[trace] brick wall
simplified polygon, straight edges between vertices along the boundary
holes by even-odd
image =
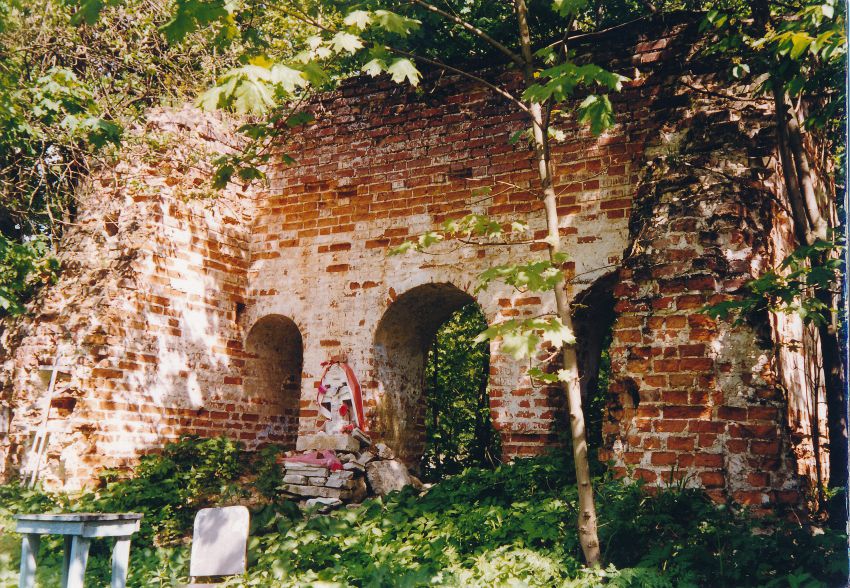
[[[148,130],[171,138],[127,154],[116,168],[99,172],[83,197],[80,226],[70,230],[63,244],[64,276],[33,304],[34,317],[12,323],[4,330],[3,402],[15,412],[5,442],[7,476],[24,461],[26,443],[39,422],[44,386],[37,381],[35,365],[48,362],[58,345],[73,363],[72,376],[50,416],[49,481],[70,487],[84,483],[98,466],[125,465],[183,433],[236,436],[252,447],[269,441],[292,446],[297,435],[314,431],[318,425],[314,398],[323,360],[346,358],[362,382],[370,432],[413,464],[423,450],[422,370],[428,343],[441,322],[463,305],[476,300],[489,322],[552,311],[551,299],[498,286],[476,293],[477,275],[489,266],[545,254],[542,243],[485,249],[444,243],[435,253],[387,257],[387,248],[468,211],[528,222],[535,239],[545,236],[542,205],[534,198],[535,176],[528,147],[507,140],[526,123],[501,100],[454,77],[433,74],[416,91],[375,80],[357,80],[313,103],[318,121],[279,147],[298,162],[271,168],[269,184],[250,190],[235,186],[217,200],[198,198],[206,173],[192,152],[226,150],[233,141],[228,122],[187,112],[152,114]],[[714,324],[696,311],[704,302],[728,294],[773,261],[789,239],[773,162],[756,166],[765,177],[751,177],[752,159],[772,157],[771,136],[751,132],[770,112],[758,109],[743,119],[712,94],[692,94],[693,85],[709,84],[715,70],[692,57],[693,20],[627,27],[592,45],[607,48],[593,57],[633,78],[614,100],[618,125],[597,139],[568,119],[559,125],[567,137],[553,152],[569,293],[586,304],[609,300],[589,316],[614,320],[612,410],[606,418],[606,453],[621,471],[661,484],[673,467],[718,495],[746,502],[796,501],[812,435],[799,429],[810,413],[805,402],[786,403],[779,393],[779,364],[766,343],[788,331],[769,324],[737,328]],[[506,458],[535,454],[557,442],[564,429],[562,392],[530,383],[525,369],[491,344],[490,403]],[[585,385],[602,339],[591,318],[583,322]]]

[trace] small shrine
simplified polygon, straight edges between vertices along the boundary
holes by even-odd
[[[303,500],[309,506],[316,505],[323,509],[330,509],[346,503],[359,503],[370,494],[382,495],[409,485],[421,486],[421,482],[410,474],[402,463],[396,460],[393,451],[383,443],[373,444],[367,433],[360,385],[352,369],[345,362],[328,362],[319,381],[316,407],[324,420],[316,433],[299,436],[295,450],[282,459],[283,483],[278,490],[295,500]]]

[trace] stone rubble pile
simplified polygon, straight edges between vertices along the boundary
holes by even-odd
[[[283,474],[282,483],[278,488],[282,495],[310,506],[319,506],[321,510],[329,510],[345,504],[360,503],[368,496],[382,496],[410,485],[421,489],[422,483],[409,473],[406,467],[396,459],[391,449],[383,443],[372,445],[368,438],[359,440],[360,449],[355,451],[350,437],[335,443],[326,437],[336,437],[331,435],[320,435],[316,441],[303,443],[299,440],[298,450],[289,453],[279,461]],[[327,455],[331,452],[341,464],[341,468],[301,462],[288,459],[318,448]]]

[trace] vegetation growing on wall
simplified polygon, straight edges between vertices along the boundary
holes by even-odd
[[[23,311],[22,304],[58,269],[51,259],[57,239],[74,223],[76,210],[75,191],[93,167],[109,164],[111,152],[124,140],[123,128],[139,121],[149,107],[191,100],[204,87],[215,80],[217,70],[235,65],[233,43],[216,40],[215,26],[185,38],[182,43],[169,44],[160,28],[170,20],[173,3],[166,0],[136,0],[88,3],[82,6],[62,0],[31,2],[23,0],[0,0],[0,316]],[[99,19],[93,9],[100,6]]]

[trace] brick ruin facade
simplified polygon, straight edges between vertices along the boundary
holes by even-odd
[[[189,110],[151,112],[144,139],[126,149],[117,165],[97,173],[80,194],[79,218],[61,242],[62,277],[32,304],[32,316],[5,324],[1,403],[11,416],[0,453],[8,477],[26,460],[26,447],[44,415],[44,385],[37,368],[60,351],[70,373],[50,404],[45,481],[72,489],[88,482],[99,467],[121,467],[183,434],[233,436],[253,447],[270,442],[292,447],[298,435],[316,430],[315,382],[328,358],[346,358],[362,382],[370,431],[412,464],[422,452],[424,440],[422,374],[428,342],[442,322],[467,303],[477,301],[489,322],[551,311],[550,298],[497,286],[476,294],[477,275],[489,266],[541,255],[542,244],[482,249],[454,244],[444,255],[387,256],[387,248],[468,211],[504,220],[526,219],[538,239],[543,236],[543,208],[530,191],[537,181],[528,147],[507,140],[526,123],[499,98],[452,77],[433,75],[417,90],[369,80],[353,82],[313,103],[318,120],[282,147],[298,164],[274,166],[267,186],[231,187],[216,198],[205,198],[202,153],[219,153],[234,141],[230,121]],[[706,303],[724,298],[794,248],[773,140],[770,104],[724,98],[719,68],[695,56],[693,18],[629,26],[594,41],[595,57],[633,80],[613,97],[618,125],[597,139],[568,121],[554,155],[570,296],[577,300],[579,350],[588,380],[608,326],[612,325],[610,407],[605,419],[603,456],[619,471],[661,485],[674,476],[705,487],[718,498],[749,504],[799,503],[817,468],[812,431],[826,437],[816,356],[788,343],[806,338],[795,318],[766,316],[736,328],[697,312]],[[565,425],[562,393],[530,382],[522,365],[491,345],[490,404],[505,458],[533,455],[557,443]]]

